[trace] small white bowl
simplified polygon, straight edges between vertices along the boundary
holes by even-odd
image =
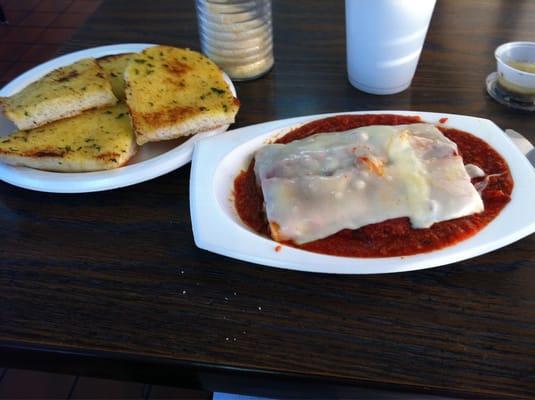
[[[512,93],[525,97],[535,97],[535,73],[527,72],[516,68],[510,65],[511,61],[522,62],[535,63],[535,42],[510,42],[501,45],[495,49],[495,56],[497,63],[498,82],[503,88]]]

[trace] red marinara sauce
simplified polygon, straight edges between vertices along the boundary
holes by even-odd
[[[466,132],[450,128],[438,127],[448,138],[456,143],[465,164],[475,164],[484,170],[487,175],[494,175],[482,193],[485,210],[480,213],[456,219],[439,222],[426,229],[413,229],[408,218],[397,218],[365,226],[355,230],[345,229],[325,238],[301,245],[290,242],[288,245],[314,252],[332,255],[355,257],[383,257],[409,255],[427,252],[450,246],[474,235],[496,217],[509,201],[513,186],[513,181],[507,164],[503,158],[484,141]],[[381,114],[379,115],[341,115],[311,122],[290,132],[276,141],[276,143],[286,143],[322,132],[334,132],[372,125],[395,125],[422,122],[419,117]],[[254,159],[246,171],[242,171],[234,183],[235,207],[240,217],[247,225],[260,234],[269,237],[269,227],[263,208],[263,197],[261,189],[257,184],[254,172]],[[476,178],[471,181],[475,183],[483,178]]]

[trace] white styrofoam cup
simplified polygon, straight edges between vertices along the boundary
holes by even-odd
[[[398,93],[409,87],[415,72],[436,1],[435,0],[346,0],[346,40],[348,77],[351,84],[358,89],[369,93],[382,95]]]

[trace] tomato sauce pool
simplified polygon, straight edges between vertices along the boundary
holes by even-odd
[[[384,257],[409,255],[427,252],[447,247],[473,236],[496,217],[509,201],[513,186],[513,181],[507,164],[503,158],[484,141],[466,132],[450,128],[438,127],[448,138],[456,143],[465,164],[476,164],[488,175],[492,175],[482,193],[482,197],[485,207],[483,212],[460,218],[439,222],[426,229],[413,229],[408,218],[397,218],[365,226],[355,230],[345,229],[325,238],[300,245],[289,242],[284,244],[314,252],[332,255],[354,257]],[[343,115],[314,121],[298,128],[278,139],[275,143],[286,143],[322,132],[337,132],[370,125],[396,125],[422,122],[419,117],[384,114],[375,115]],[[263,208],[263,197],[262,192],[256,181],[253,160],[246,171],[242,171],[234,183],[235,207],[241,219],[252,229],[262,235],[269,237],[269,227]],[[476,178],[471,181],[475,183],[485,178]]]

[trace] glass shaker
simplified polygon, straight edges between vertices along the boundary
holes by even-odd
[[[234,80],[248,80],[257,78],[268,72],[274,63],[271,6],[271,0],[196,0],[196,7],[199,26],[199,33],[202,52],[217,64]]]

